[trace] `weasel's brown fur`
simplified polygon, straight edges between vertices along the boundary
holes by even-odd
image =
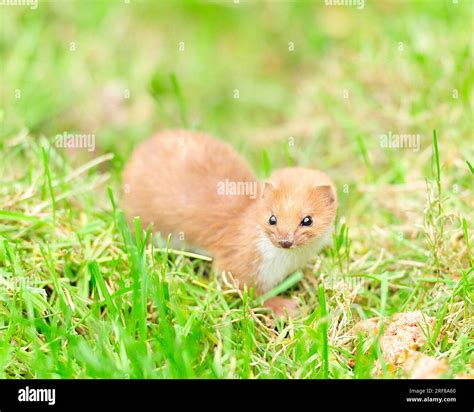
[[[270,178],[263,189],[247,165],[230,146],[203,133],[180,130],[161,132],[138,146],[132,155],[124,171],[124,208],[129,221],[139,215],[144,229],[150,225],[165,238],[171,233],[173,239],[183,239],[189,245],[208,251],[214,258],[216,267],[230,273],[243,285],[255,286],[260,293],[264,293],[285,276],[287,270],[295,270],[324,244],[331,232],[337,206],[335,189],[330,179],[322,172],[300,168],[288,168],[277,171]],[[278,312],[294,309],[294,303],[279,297],[268,302],[268,306]],[[239,194],[223,192],[219,188],[226,182],[241,182],[244,188],[251,189]],[[305,216],[313,216],[314,223],[309,227],[303,227],[300,223]],[[273,214],[279,219],[276,225],[269,225],[269,218]],[[287,250],[279,246],[283,240],[292,244]]]

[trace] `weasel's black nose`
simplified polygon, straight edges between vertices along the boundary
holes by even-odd
[[[293,244],[293,242],[285,240],[286,241],[279,241],[279,244],[284,248],[290,248]]]

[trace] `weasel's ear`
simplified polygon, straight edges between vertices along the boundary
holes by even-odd
[[[312,189],[312,194],[317,201],[323,201],[327,207],[328,206],[332,207],[336,206],[336,196],[335,191],[332,186],[328,185],[324,185],[320,186],[317,186]]]
[[[261,193],[261,198],[263,199],[265,198],[276,189],[276,187],[274,183],[269,181],[267,181],[263,183]]]

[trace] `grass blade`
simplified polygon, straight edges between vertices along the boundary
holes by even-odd
[[[322,341],[322,345],[321,352],[322,350],[323,368],[323,377],[328,380],[329,376],[329,363],[328,340],[328,327],[326,302],[325,295],[324,287],[321,283],[319,286],[319,299],[320,311],[321,327]]]

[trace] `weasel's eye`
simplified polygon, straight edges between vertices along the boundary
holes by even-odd
[[[301,225],[304,226],[311,226],[313,222],[312,218],[310,217],[312,216],[307,216],[301,221]]]
[[[269,224],[272,225],[276,225],[277,221],[277,220],[276,216],[272,215],[269,219]]]

